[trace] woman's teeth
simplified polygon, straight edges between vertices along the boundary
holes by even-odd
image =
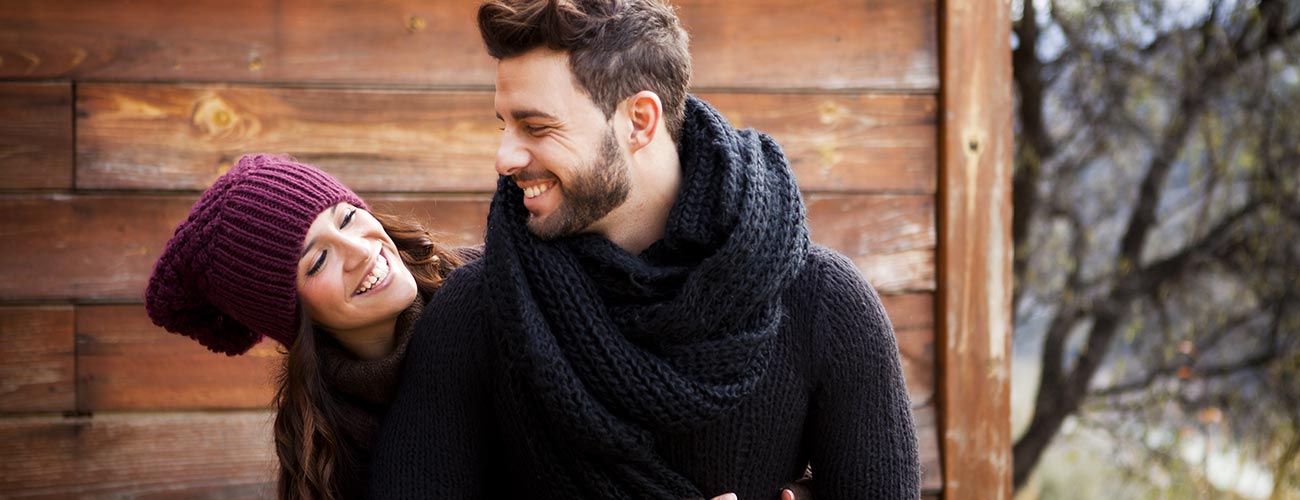
[[[372,269],[369,275],[362,281],[362,285],[356,289],[355,294],[358,295],[365,293],[388,274],[389,270],[388,262],[384,255],[380,253],[377,264]]]
[[[524,188],[523,190],[526,198],[535,198],[539,196],[549,190],[552,186],[554,185],[550,183]]]

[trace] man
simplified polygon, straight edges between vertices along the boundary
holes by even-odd
[[[491,0],[478,10],[479,31],[498,64],[495,107],[504,129],[495,167],[501,176],[490,210],[484,258],[455,272],[429,306],[409,351],[402,386],[382,430],[371,486],[378,498],[701,498],[733,490],[741,499],[768,498],[812,465],[814,498],[919,498],[917,443],[893,333],[879,299],[848,259],[809,242],[803,205],[788,162],[772,139],[755,131],[735,131],[715,109],[686,93],[690,72],[687,38],[671,9],[657,0]]]

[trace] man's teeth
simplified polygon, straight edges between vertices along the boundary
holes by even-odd
[[[543,193],[549,190],[554,184],[546,184],[524,188],[525,197],[530,199],[535,198],[539,196]]]
[[[379,256],[378,261],[367,277],[362,281],[362,285],[354,293],[358,295],[366,292],[385,277],[389,271],[388,260],[381,254]]]

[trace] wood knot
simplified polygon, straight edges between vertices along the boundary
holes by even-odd
[[[259,126],[254,118],[241,116],[233,107],[214,92],[208,92],[199,98],[195,103],[192,110],[191,123],[207,140],[215,142],[226,142],[237,141],[255,134]]]
[[[413,14],[407,17],[406,27],[407,31],[412,33],[424,30],[427,25],[426,21],[421,17]]]
[[[849,116],[848,109],[836,102],[827,100],[822,102],[818,107],[819,121],[822,125],[832,125]]]
[[[250,72],[259,72],[263,69],[264,65],[263,59],[260,56],[254,55],[250,57],[248,64],[248,68]]]

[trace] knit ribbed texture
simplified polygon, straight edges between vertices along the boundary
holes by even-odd
[[[296,279],[297,265],[305,236],[312,222],[324,210],[343,201],[365,209],[364,201],[326,173],[283,156],[251,155],[243,157],[200,196],[187,218],[176,229],[157,262],[145,293],[146,309],[153,322],[171,332],[189,336],[215,352],[233,355],[245,353],[265,335],[287,346],[293,343],[298,326]]]
[[[371,486],[376,498],[699,498],[735,491],[743,498],[775,498],[781,485],[801,478],[806,464],[813,463],[818,498],[914,498],[920,494],[916,442],[894,337],[876,296],[846,260],[808,243],[803,207],[789,167],[773,141],[757,132],[733,130],[711,106],[691,97],[680,147],[683,188],[671,212],[666,237],[636,257],[590,234],[544,243],[527,232],[520,191],[508,180],[501,181],[490,213],[485,259],[456,272],[430,305],[411,349],[401,388],[381,434]]]
[[[676,433],[708,422],[737,405],[765,372],[767,353],[782,311],[776,298],[802,267],[809,243],[800,194],[780,148],[765,135],[732,129],[716,111],[700,100],[689,101],[681,155],[685,201],[672,209],[665,237],[638,259],[602,237],[588,235],[546,242],[529,233],[522,193],[509,178],[502,179],[490,213],[485,268],[489,281],[503,284],[489,295],[494,331],[511,333],[501,336],[504,356],[520,361],[506,375],[499,394],[505,421],[514,433],[543,437],[529,443],[530,462],[547,465],[543,472],[551,486],[566,494],[600,498],[685,498],[701,496],[692,484],[665,466],[654,451],[654,433]]]
[[[322,338],[318,344],[318,357],[321,363],[321,374],[339,404],[334,426],[338,434],[340,447],[335,472],[341,498],[363,498],[376,433],[380,420],[391,402],[415,322],[422,310],[425,297],[418,297],[413,305],[401,314],[395,332],[395,349],[386,356],[372,360],[359,360],[331,338]]]

